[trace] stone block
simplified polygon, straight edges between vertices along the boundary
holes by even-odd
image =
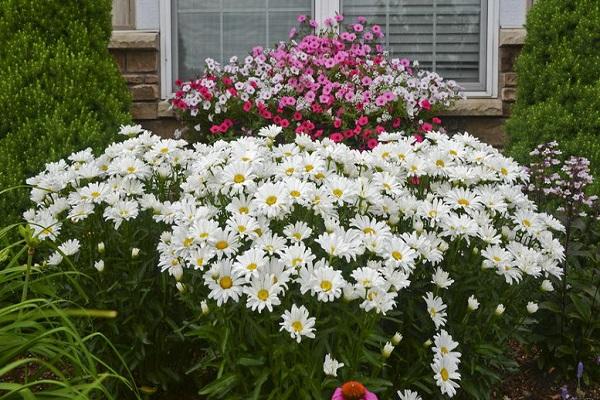
[[[525,43],[526,33],[526,28],[500,28],[499,43],[500,47],[509,46],[521,46]]]
[[[127,63],[127,72],[131,73],[144,72],[156,72],[158,69],[158,53],[153,50],[133,50],[126,53]]]
[[[501,83],[500,87],[516,87],[517,85],[517,74],[514,72],[507,72],[501,74]]]
[[[141,74],[123,74],[123,78],[125,79],[127,83],[131,85],[140,84],[144,83],[145,79],[145,76]]]
[[[147,100],[154,100],[158,99],[159,95],[158,85],[154,84],[140,84],[129,87],[134,101]]]
[[[149,120],[157,118],[157,102],[135,102],[132,104],[131,111],[134,120]]]
[[[121,73],[124,73],[126,70],[126,54],[124,51],[116,50],[111,50],[110,52],[114,59]]]
[[[516,88],[503,88],[501,92],[502,101],[507,102],[514,102],[516,99],[517,92]]]

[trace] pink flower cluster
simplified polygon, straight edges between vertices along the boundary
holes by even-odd
[[[208,58],[204,75],[195,80],[177,83],[179,89],[170,101],[171,105],[186,122],[200,132],[200,140],[208,142],[242,134],[250,134],[266,124],[275,124],[284,128],[285,137],[290,141],[296,133],[309,135],[314,139],[325,137],[362,149],[376,147],[380,132],[402,130],[413,134],[439,128],[441,121],[434,113],[462,96],[459,85],[452,81],[445,81],[436,73],[420,70],[407,59],[389,59],[379,41],[384,35],[379,25],[369,25],[363,17],[344,28],[336,26],[344,20],[341,15],[326,20],[322,28],[305,16],[298,16],[300,27],[291,29],[289,41],[281,42],[272,49],[254,48],[242,61],[233,56],[229,64],[222,65]]]

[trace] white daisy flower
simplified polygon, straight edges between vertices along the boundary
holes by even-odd
[[[284,330],[289,332],[291,337],[299,343],[301,342],[303,336],[310,338],[316,337],[314,333],[315,317],[309,317],[309,311],[303,306],[298,307],[293,303],[291,310],[286,310],[282,316],[283,321],[280,324],[281,328],[280,329],[282,332]]]

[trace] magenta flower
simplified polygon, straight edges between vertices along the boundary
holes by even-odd
[[[332,395],[331,400],[378,400],[378,397],[373,393],[368,391],[360,382],[354,381],[348,381],[341,386],[336,389]]]
[[[302,23],[306,21],[307,20],[307,16],[305,15],[298,15],[296,19],[298,21],[296,22]]]

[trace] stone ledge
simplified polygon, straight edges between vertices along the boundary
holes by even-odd
[[[503,116],[502,102],[499,98],[481,99],[471,98],[473,99],[458,100],[451,108],[440,113],[440,115],[449,116]]]
[[[504,28],[500,29],[499,42],[499,47],[508,46],[521,46],[525,43],[526,33],[526,28]]]
[[[159,32],[143,31],[135,31],[131,30],[129,31],[113,31],[108,48],[111,49],[149,49],[158,50],[160,46],[159,37]]]

